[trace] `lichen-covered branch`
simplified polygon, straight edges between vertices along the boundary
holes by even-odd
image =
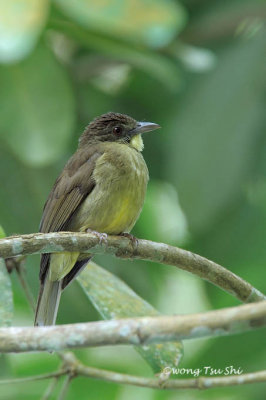
[[[68,348],[125,344],[144,345],[142,344],[158,343],[210,336],[218,336],[238,333],[266,326],[266,301],[202,313],[176,316],[164,316],[123,319],[66,325],[32,328],[34,327],[22,327],[0,328],[0,352],[6,353],[10,352],[49,351],[56,351]]]
[[[236,297],[243,302],[249,302],[258,301],[266,299],[264,295],[247,282],[225,268],[201,256],[179,248],[160,243],[138,239],[135,243],[126,237],[108,235],[104,241],[100,239],[97,235],[90,233],[56,232],[58,233],[35,234],[16,236],[5,238],[0,240],[0,257],[6,258],[14,256],[38,253],[48,253],[64,251],[79,251],[83,253],[108,253],[121,258],[139,259],[152,261],[178,267],[190,272],[210,282],[226,291]]]

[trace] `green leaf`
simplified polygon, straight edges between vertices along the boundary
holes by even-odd
[[[9,326],[11,325],[13,314],[13,297],[11,283],[10,278],[5,265],[4,259],[0,258],[0,327]]]
[[[85,293],[98,311],[104,319],[114,319],[135,317],[148,316],[157,316],[161,314],[155,309],[151,305],[141,298],[121,280],[109,272],[92,262],[89,262],[86,268],[78,278],[78,280]],[[173,367],[177,367],[183,355],[183,347],[181,342],[157,344],[146,346],[135,346],[135,348],[140,354],[149,364],[155,372],[159,372],[166,366]]]
[[[51,163],[58,159],[65,150],[73,130],[74,120],[74,103],[73,94],[67,74],[54,57],[50,50],[41,44],[28,59],[16,65],[0,67],[0,134],[16,156],[25,163],[36,166],[43,166]]]
[[[0,62],[8,63],[17,61],[22,59],[30,53],[34,47],[37,41],[46,19],[48,11],[49,1],[47,0],[10,0],[8,1],[0,0]]]
[[[78,42],[86,48],[98,53],[119,61],[125,62],[145,72],[164,84],[170,92],[176,92],[180,87],[182,80],[177,63],[173,60],[159,53],[137,46],[131,45],[110,37],[98,34],[80,27],[79,27],[71,22],[57,18],[50,21],[49,27],[62,33],[70,37]]]
[[[78,0],[74,1],[68,0],[56,0],[56,2],[64,13],[84,27],[97,32],[102,33],[127,40],[131,42],[139,43],[156,48],[164,46],[171,42],[176,35],[184,26],[186,18],[184,9],[177,1],[169,0],[127,0],[122,2],[119,0],[96,1],[90,0]]]

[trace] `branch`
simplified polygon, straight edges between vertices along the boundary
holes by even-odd
[[[118,236],[109,236],[103,241],[96,234],[88,233],[58,232],[57,233],[35,234],[16,236],[5,238],[0,240],[0,257],[6,258],[21,255],[40,253],[50,253],[68,251],[79,251],[83,253],[94,253],[92,254],[107,253],[122,258],[147,260],[159,263],[171,265],[175,266],[192,273],[214,284],[237,298],[243,302],[251,302],[265,300],[266,297],[260,292],[247,282],[223,267],[205,258],[198,255],[182,249],[164,244],[150,241],[137,239],[135,245],[128,237]]]
[[[104,370],[102,370],[82,365],[78,365],[76,369],[78,375],[94,378],[121,384],[131,384],[131,385],[157,389],[208,389],[216,387],[224,387],[242,384],[266,382],[266,370],[252,373],[222,377],[201,377],[193,379],[182,379],[168,380],[161,378],[158,379],[135,376]]]
[[[52,373],[22,378],[6,380],[0,380],[0,384],[11,384],[53,378],[58,378],[63,375],[67,376],[67,383],[71,380],[79,376],[112,382],[118,384],[128,384],[136,386],[157,389],[208,389],[218,387],[226,387],[234,385],[253,383],[266,382],[266,370],[262,371],[244,374],[219,377],[202,377],[186,379],[181,379],[169,380],[169,373],[162,372],[158,378],[149,378],[125,374],[96,368],[87,366],[80,362],[73,353],[66,353],[58,354],[63,361],[63,365],[61,369]]]
[[[252,383],[266,382],[266,370],[257,372],[238,375],[234,375],[221,377],[200,377],[192,379],[181,379],[169,380],[169,372],[167,373],[162,372],[158,378],[148,378],[115,372],[86,366],[77,359],[73,353],[68,352],[66,353],[60,353],[59,355],[63,362],[63,368],[74,377],[81,376],[108,381],[119,384],[125,384],[156,389],[207,389],[217,387],[221,387]],[[167,366],[164,370],[170,370]]]
[[[54,372],[37,375],[23,377],[19,378],[3,379],[0,380],[0,384],[6,384],[11,385],[17,383],[22,383],[40,380],[44,380],[52,378],[58,378],[66,374],[66,371],[62,369]]]
[[[253,329],[266,326],[266,301],[261,302],[202,313],[176,316],[165,316],[123,319],[66,325],[32,328],[34,327],[20,327],[0,328],[0,352],[6,353],[13,352],[42,351],[56,351],[67,348],[77,348],[82,347],[127,344],[139,345],[198,338],[209,336],[217,336],[240,333]]]
[[[9,273],[10,273],[14,270],[16,271],[18,278],[24,292],[29,305],[33,312],[33,314],[35,313],[36,305],[36,303],[33,295],[29,285],[28,284],[25,274],[25,268],[24,263],[25,265],[26,257],[24,256],[19,256],[15,258],[9,258],[5,259],[6,267]]]
[[[51,399],[51,397],[58,383],[58,381],[60,377],[54,374],[53,378],[50,382],[48,386],[41,399],[42,400],[46,400]],[[63,372],[64,374],[66,373],[64,372]],[[1,384],[1,380],[0,382]]]

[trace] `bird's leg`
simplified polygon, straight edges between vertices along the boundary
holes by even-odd
[[[104,244],[107,246],[108,242],[107,241],[107,235],[106,233],[102,233],[89,229],[86,230],[87,233],[91,233],[98,237],[99,241],[100,246],[101,245]]]
[[[133,251],[137,248],[138,243],[138,239],[136,237],[129,233],[126,232],[122,233],[119,235],[125,237],[129,239],[132,245]]]

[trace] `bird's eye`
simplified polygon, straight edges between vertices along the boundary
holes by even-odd
[[[113,128],[113,133],[118,136],[121,134],[122,130],[122,128],[118,126],[117,126]]]

